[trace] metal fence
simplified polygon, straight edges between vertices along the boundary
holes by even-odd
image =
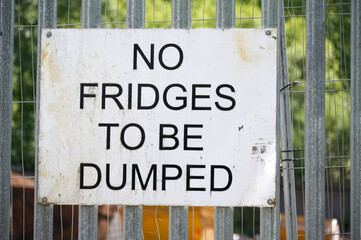
[[[360,95],[361,65],[361,2],[357,0],[283,0],[124,0],[38,0],[0,0],[0,209],[0,239],[120,239],[233,239],[311,239],[360,239],[361,214],[360,187],[361,100]],[[278,27],[278,73],[279,105],[278,123],[279,155],[277,165],[276,208],[221,208],[191,207],[91,206],[54,206],[34,203],[34,192],[36,184],[36,150],[37,128],[36,123],[38,62],[40,58],[40,29],[45,28],[265,28]],[[196,218],[200,218],[200,227],[196,226]],[[145,222],[147,216],[152,222]]]

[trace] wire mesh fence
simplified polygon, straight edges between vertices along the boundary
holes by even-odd
[[[351,115],[350,110],[350,44],[351,1],[326,1],[326,11],[325,72],[325,136],[326,140],[325,177],[326,200],[325,205],[326,214],[325,225],[325,234],[331,239],[349,239],[350,235],[350,124]],[[294,148],[300,150],[294,152],[297,202],[297,215],[302,217],[305,213],[305,184],[304,145],[306,74],[306,1],[285,1],[285,14],[288,67],[289,81],[297,84],[286,92],[290,97]],[[303,219],[298,218],[298,239],[305,239]]]
[[[351,0],[326,0],[325,5],[326,12],[325,27],[326,38],[325,45],[325,172],[325,239],[350,239],[350,150],[351,98],[350,94],[351,82]],[[11,173],[10,239],[31,239],[34,235],[35,144],[37,136],[35,131],[36,99],[38,20],[38,2],[34,0],[15,0],[13,72]],[[294,83],[280,93],[290,98],[291,132],[293,139],[293,165],[286,165],[287,159],[282,159],[281,176],[286,169],[294,173],[297,215],[297,239],[305,239],[305,148],[305,127],[306,59],[306,0],[285,0],[283,21],[285,25],[285,36],[289,83]],[[167,239],[169,235],[169,207],[143,207],[143,239]],[[188,207],[188,239],[214,239],[214,209],[209,207]],[[123,232],[123,206],[98,206],[98,239],[121,239]],[[54,206],[53,223],[53,239],[78,239],[78,206]],[[257,239],[260,235],[260,208],[234,208],[234,238],[243,239]],[[145,28],[172,28],[172,0],[145,0]],[[235,28],[262,28],[261,0],[235,0]],[[102,0],[101,5],[101,28],[127,28],[127,0]],[[191,28],[216,28],[216,0],[191,0],[190,4],[191,16]],[[57,17],[56,24],[57,28],[82,28],[82,2],[78,0],[58,0],[56,7]],[[286,220],[284,214],[286,207],[283,202],[284,194],[281,198],[281,239],[286,239]]]

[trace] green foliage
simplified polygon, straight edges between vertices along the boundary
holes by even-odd
[[[242,207],[236,207],[238,208],[234,208],[234,233],[238,233],[242,236],[246,236],[255,237],[260,231],[259,227],[260,221],[259,217],[260,213],[259,208],[246,207],[240,208]]]
[[[12,139],[12,163],[19,164],[23,163],[26,170],[32,170],[34,167],[34,154],[35,145],[34,136],[35,97],[36,87],[35,81],[36,71],[36,29],[28,26],[36,23],[37,17],[37,7],[32,5],[31,1],[24,1],[21,5],[17,5],[15,10],[16,14],[15,20],[15,24],[18,25],[14,30],[14,50],[13,85],[13,102]],[[23,12],[24,8],[28,11]],[[23,104],[19,103],[20,101],[24,102]]]

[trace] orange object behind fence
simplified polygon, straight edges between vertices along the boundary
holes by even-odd
[[[143,209],[143,223],[142,221],[144,239],[150,240],[155,239],[168,239],[169,231],[169,207],[165,206],[161,206],[157,207],[153,206],[144,206]],[[188,220],[188,239],[199,240],[203,239],[212,240],[214,239],[214,227],[213,229],[214,221],[214,207],[189,207]],[[122,217],[123,215],[122,208],[120,208],[119,213],[122,223]]]

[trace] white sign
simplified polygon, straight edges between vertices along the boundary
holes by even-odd
[[[259,29],[203,29],[181,30],[159,29],[145,30],[117,29],[57,30],[50,29],[42,31],[39,133],[39,178],[38,201],[45,203],[68,204],[167,205],[210,206],[273,206],[269,200],[275,198],[276,143],[276,32]]]

